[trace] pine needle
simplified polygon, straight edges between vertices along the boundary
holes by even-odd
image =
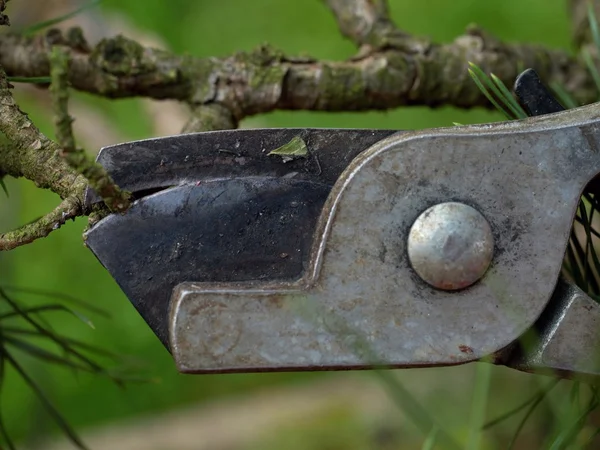
[[[29,27],[24,29],[21,33],[26,36],[32,35],[46,28],[49,28],[76,16],[84,11],[96,6],[100,4],[102,0],[91,0],[91,1],[72,11],[63,15],[44,21],[40,22]]]
[[[570,94],[565,90],[563,86],[555,82],[550,83],[550,87],[559,101],[566,109],[570,109],[575,108],[579,106]]]
[[[12,355],[4,348],[0,348],[3,357],[16,371],[19,375],[34,392],[46,410],[58,425],[62,431],[77,448],[84,450],[88,449],[87,448],[70,425],[52,404],[41,389]]]
[[[8,81],[12,83],[20,83],[41,84],[49,84],[51,81],[50,77],[28,77],[14,76],[10,76],[12,77],[7,77]]]
[[[9,194],[5,183],[3,179],[4,178],[0,178],[0,186],[8,199],[9,195]]]

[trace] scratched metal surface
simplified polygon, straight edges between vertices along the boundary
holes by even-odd
[[[314,229],[322,206],[330,190],[330,186],[303,180],[280,178],[247,177],[230,180],[217,180],[179,186],[140,199],[123,215],[109,215],[86,234],[86,243],[114,278],[135,307],[163,343],[167,345],[169,300],[173,289],[177,284],[191,279],[206,281],[217,280],[227,282],[258,279],[293,280],[299,278],[309,257]]]
[[[310,180],[332,185],[354,157],[375,143],[398,131],[384,130],[284,128],[280,129],[263,129],[229,130],[178,135],[123,143],[103,148],[99,153],[97,159],[121,188],[135,193],[205,180],[253,176],[278,177],[284,176]],[[303,138],[310,152],[306,157],[287,161],[278,156],[269,156],[268,153],[289,142],[296,137]],[[91,188],[86,193],[86,203],[90,204],[101,200]]]
[[[109,215],[85,234],[86,244],[110,273],[161,341],[168,347],[169,302],[173,287],[184,281],[216,281],[227,282],[263,279],[295,280],[301,277],[304,269],[308,265],[314,230],[321,208],[336,180],[353,158],[376,142],[396,132],[383,130],[320,129],[252,129],[188,134],[120,144],[102,150],[97,158],[121,188],[134,192],[140,197],[124,215]],[[307,157],[288,161],[268,153],[289,142],[293,137],[301,137],[309,148]],[[87,202],[98,201],[95,192],[87,190]]]
[[[598,104],[562,113],[515,122],[410,133],[385,139],[355,159],[337,182],[326,203],[317,228],[318,236],[307,275],[295,284],[254,282],[246,284],[184,283],[175,290],[171,304],[171,348],[180,371],[186,372],[210,372],[360,368],[380,364],[402,367],[464,363],[497,352],[517,339],[540,315],[556,285],[577,202],[584,185],[600,171]],[[494,234],[495,248],[492,265],[481,281],[459,292],[438,291],[421,280],[409,267],[406,248],[407,233],[417,216],[433,204],[455,200],[473,206],[487,218]]]

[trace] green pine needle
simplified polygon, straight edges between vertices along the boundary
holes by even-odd
[[[0,300],[5,308],[0,317],[0,388],[4,388],[4,365],[8,363],[31,389],[64,434],[79,448],[86,448],[67,421],[53,405],[31,375],[26,372],[16,356],[25,355],[38,360],[45,364],[56,365],[72,371],[76,374],[82,372],[104,376],[121,387],[126,383],[156,381],[143,377],[129,375],[121,371],[106,369],[89,357],[88,354],[116,359],[115,355],[102,349],[75,339],[66,337],[54,331],[45,321],[42,315],[47,313],[58,312],[70,314],[91,327],[91,322],[86,316],[62,304],[50,302],[35,306],[22,306],[19,302],[8,295],[8,290],[36,295],[41,295],[73,303],[85,304],[70,296],[47,291],[31,289],[20,289],[12,286],[6,289],[0,286]],[[2,415],[0,413],[0,448],[15,448],[4,426]]]
[[[502,99],[506,105],[517,119],[523,119],[527,117],[527,114],[520,105],[515,98],[501,80],[497,76],[492,73],[490,76],[494,84],[498,89],[500,93]]]
[[[591,74],[597,89],[600,93],[600,75],[592,58],[589,52],[585,48],[582,52],[582,56],[590,74]]]
[[[483,425],[482,430],[486,430],[508,419],[513,417],[517,414],[524,410],[529,406],[533,404],[537,404],[541,401],[557,386],[561,379],[557,379],[551,381],[547,386],[537,392],[531,397],[516,407]]]
[[[26,36],[32,35],[42,30],[56,25],[71,18],[76,16],[86,10],[96,6],[100,4],[102,0],[92,0],[87,3],[71,12],[65,14],[61,16],[44,21],[33,25],[23,30],[22,34]]]
[[[480,79],[476,71],[471,68],[467,70],[469,74],[477,86],[491,103],[496,107],[496,109],[503,113],[508,120],[512,120],[513,118],[510,113],[501,106],[494,98],[488,90],[484,85]],[[481,71],[478,67],[471,63],[468,63],[475,67]]]
[[[493,74],[489,76],[483,72],[484,71],[475,64],[469,61],[469,67],[468,71],[475,83],[483,93],[497,109],[503,113],[509,120],[526,118],[528,116],[501,80]]]
[[[29,294],[35,296],[41,296],[46,298],[50,298],[70,304],[75,305],[82,309],[86,309],[88,311],[105,318],[111,318],[111,316],[108,312],[101,308],[96,306],[85,300],[77,298],[71,295],[51,290],[16,286],[3,284],[2,289],[6,292],[12,292],[25,294]]]
[[[78,318],[82,322],[92,328],[96,328],[95,327],[91,320],[82,314],[72,309],[60,304],[44,304],[44,305],[16,310],[6,313],[0,315],[0,321],[16,317],[22,317],[23,314],[33,314],[43,312],[59,311],[68,313]]]
[[[438,432],[439,434],[439,429],[435,426],[434,426],[426,438],[421,449],[422,450],[433,450],[437,442]]]
[[[591,2],[588,2],[588,20],[590,27],[591,32],[596,48],[600,50],[600,31],[598,26],[598,22],[596,17],[593,5]]]
[[[465,450],[477,450],[480,448],[481,434],[486,414],[487,405],[489,394],[489,390],[493,365],[487,362],[479,362],[476,369],[475,384],[473,391],[468,441]]]
[[[551,450],[562,450],[569,447],[584,427],[589,415],[599,406],[599,400],[597,395],[590,398],[587,408],[566,427],[558,435],[549,448]]]
[[[50,77],[30,77],[10,76],[12,77],[7,77],[8,81],[12,83],[20,83],[41,84],[49,84],[51,81]]]
[[[4,178],[0,178],[0,186],[8,199],[9,195],[9,193],[7,189],[6,185],[3,179]]]
[[[12,354],[2,347],[0,349],[1,355],[6,362],[14,368],[19,375],[33,391],[44,407],[63,432],[76,447],[83,450],[88,449],[74,430],[53,405],[51,401],[46,396],[43,391],[13,356]]]
[[[575,108],[579,106],[570,94],[565,90],[563,86],[555,82],[550,83],[550,87],[560,102],[566,109],[570,109]]]

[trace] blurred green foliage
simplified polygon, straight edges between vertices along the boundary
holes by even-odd
[[[222,396],[229,396],[261,386],[302,381],[327,374],[263,374],[189,377],[177,374],[169,355],[140,318],[112,279],[82,243],[81,233],[86,221],[77,220],[47,238],[0,256],[0,281],[7,284],[48,289],[71,294],[109,311],[113,319],[94,318],[95,331],[66,315],[53,315],[54,326],[74,336],[125,356],[123,363],[139,373],[160,381],[119,388],[107,380],[46,365],[24,357],[22,361],[76,428],[149,412],[165,411],[179,405],[202,402]],[[320,1],[242,0],[197,1],[187,0],[103,0],[101,11],[124,15],[140,29],[159,35],[173,51],[202,57],[227,55],[233,52],[250,50],[265,42],[292,54],[307,53],[319,58],[342,59],[355,53],[353,45],[342,38],[328,9]],[[432,37],[436,42],[448,42],[461,34],[469,23],[475,22],[503,40],[541,43],[551,46],[568,48],[570,44],[566,2],[562,0],[510,0],[487,2],[472,0],[423,0],[416,2],[393,0],[391,6],[395,23],[408,32]],[[386,112],[333,114],[302,112],[279,112],[245,120],[243,125],[343,127],[414,129],[501,120],[500,113],[480,110],[467,111],[450,108],[431,109],[416,107]],[[0,402],[8,429],[16,436],[33,436],[56,430],[22,381],[9,372]],[[0,197],[0,229],[5,230],[31,220],[50,210],[58,201],[56,195],[36,189],[31,183],[9,179],[6,183],[11,197]],[[116,128],[128,139],[151,138],[152,126],[146,111],[136,99],[114,101],[78,94],[78,98],[92,106],[111,120]],[[510,407],[508,400],[531,390],[531,379],[524,375],[507,378],[502,375],[492,380],[492,389],[498,389],[498,382],[509,379],[519,381],[509,395],[493,391],[494,406]],[[23,96],[23,107],[44,131],[52,135],[50,112]],[[436,398],[443,404],[445,393],[440,391]],[[333,423],[344,414],[335,411]],[[351,426],[350,435],[357,436],[357,429]],[[289,445],[282,448],[309,448]],[[334,443],[329,448],[344,448]]]

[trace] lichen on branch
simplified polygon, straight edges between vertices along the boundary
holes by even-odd
[[[70,48],[71,58],[69,80],[73,88],[111,98],[142,96],[158,99],[177,99],[195,106],[218,103],[230,110],[238,121],[247,116],[279,110],[358,111],[389,109],[407,105],[437,106],[443,104],[466,108],[477,106],[489,107],[489,103],[467,74],[467,61],[476,62],[485,72],[494,72],[506,85],[511,85],[523,66],[534,68],[547,83],[554,82],[565,86],[580,103],[591,102],[597,94],[591,76],[582,62],[567,52],[550,49],[537,45],[504,43],[475,28],[471,28],[449,44],[438,44],[419,38],[403,37],[402,43],[374,50],[347,61],[320,61],[308,58],[295,58],[266,46],[249,53],[239,53],[223,58],[203,58],[176,55],[170,52],[146,47],[121,36],[103,40],[89,51],[71,47],[66,37],[52,30],[50,44],[48,34],[31,37],[10,34],[0,35],[0,63],[10,76],[47,76],[49,72],[49,56],[52,46],[58,43]]]
[[[49,189],[56,193],[63,198],[79,194],[83,195],[83,189],[77,173],[69,167],[59,154],[60,148],[56,143],[46,137],[32,122],[14,101],[5,73],[0,68],[0,130],[3,142],[0,146],[0,171],[15,178],[24,177],[34,182],[38,187]]]
[[[75,140],[73,136],[72,127],[73,118],[68,114],[68,101],[69,97],[68,88],[69,62],[70,54],[63,48],[55,45],[50,52],[51,76],[51,83],[50,90],[53,101],[56,135],[60,148],[60,155],[71,167],[84,176],[91,186],[103,200],[107,207],[114,212],[124,212],[129,206],[130,194],[121,190],[114,182],[102,166],[97,163],[82,149],[76,147]]]
[[[69,220],[81,215],[82,213],[80,200],[76,196],[72,196],[65,199],[51,212],[31,223],[25,225],[15,230],[4,233],[0,233],[0,251],[10,250],[20,246],[33,242],[34,240],[48,236],[52,232],[58,229]]]

